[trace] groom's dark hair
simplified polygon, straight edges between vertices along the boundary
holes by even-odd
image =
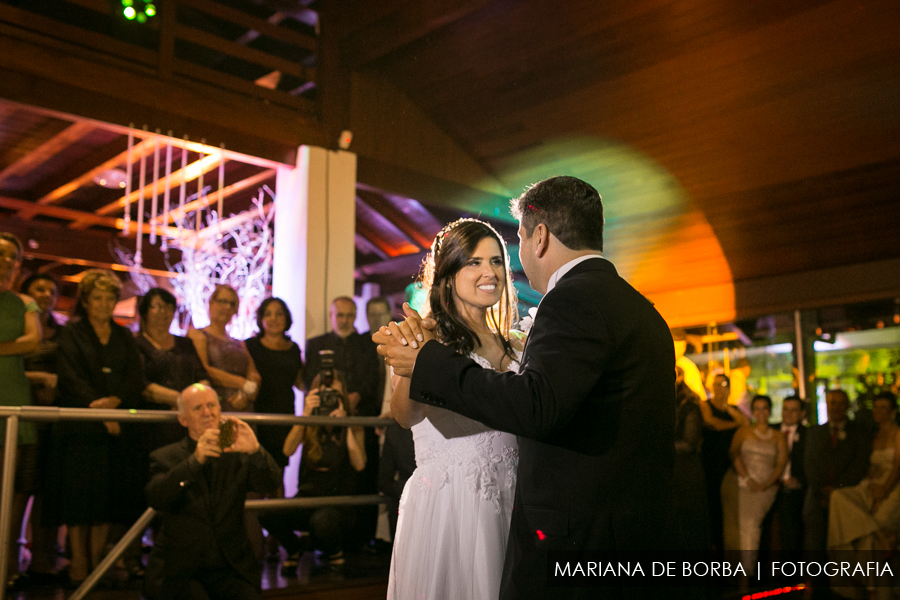
[[[569,176],[557,176],[539,182],[529,187],[523,194],[511,201],[511,213],[522,224],[528,237],[532,235],[535,227],[540,223],[544,223],[552,234],[570,250],[584,250],[589,249],[603,251],[603,227],[604,223],[602,199],[596,189],[589,184],[577,178]]]

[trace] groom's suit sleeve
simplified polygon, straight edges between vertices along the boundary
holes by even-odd
[[[602,453],[615,440],[619,419],[631,417],[629,412],[643,410],[642,392],[634,392],[659,380],[659,364],[669,358],[660,348],[671,354],[672,342],[666,327],[650,303],[617,277],[602,278],[599,285],[595,277],[581,275],[576,278],[565,278],[542,301],[529,337],[521,373],[498,373],[480,367],[473,361],[436,342],[425,343],[417,358],[411,382],[410,398],[424,403],[448,409],[479,421],[490,427],[589,454]],[[639,399],[627,408],[624,399]],[[654,314],[661,324],[651,321]]]

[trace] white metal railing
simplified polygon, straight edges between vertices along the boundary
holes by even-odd
[[[63,421],[107,421],[157,423],[177,420],[177,412],[128,409],[104,409],[44,407],[40,406],[0,406],[0,418],[6,420],[5,448],[0,499],[0,600],[5,600],[8,565],[9,540],[12,517],[11,513],[14,490],[18,424],[19,420],[52,422]],[[222,413],[250,423],[263,424],[291,424],[376,427],[396,426],[396,421],[374,417],[347,417],[274,415],[251,413]],[[367,505],[384,503],[388,498],[378,495],[334,496],[282,499],[247,500],[244,507],[252,510],[282,510],[334,505]],[[125,550],[147,527],[157,512],[148,508],[72,595],[68,600],[81,600],[117,560]]]

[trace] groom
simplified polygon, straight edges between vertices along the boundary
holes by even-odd
[[[390,335],[376,334],[379,350],[398,375],[411,377],[410,399],[453,411],[519,437],[518,482],[500,596],[504,600],[524,598],[592,598],[598,589],[547,586],[548,551],[601,552],[606,560],[636,556],[652,561],[653,551],[665,549],[674,453],[674,348],[668,327],[653,305],[619,276],[611,263],[601,257],[604,218],[601,197],[592,186],[574,177],[554,177],[535,184],[512,202],[512,213],[519,219],[520,259],[531,286],[544,295],[530,331],[519,374],[494,372],[432,340],[417,348],[400,344],[401,330],[392,323]]]

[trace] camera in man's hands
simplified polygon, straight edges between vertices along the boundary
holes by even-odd
[[[330,350],[319,350],[320,365],[319,376],[321,386],[319,391],[320,405],[312,410],[312,414],[316,416],[329,415],[335,410],[341,406],[342,394],[333,388],[335,376],[334,361],[334,352]]]
[[[235,440],[237,427],[235,422],[231,420],[224,420],[220,422],[219,427],[218,446],[221,451],[231,446]]]

